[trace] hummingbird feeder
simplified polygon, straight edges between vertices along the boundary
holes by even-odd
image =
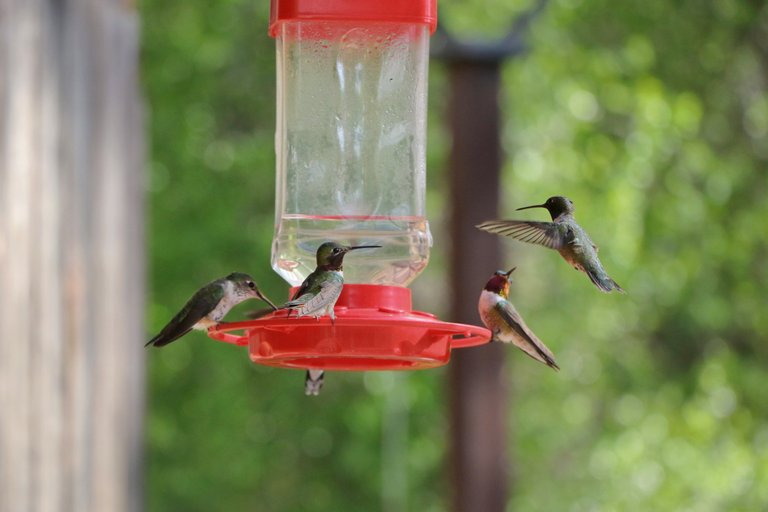
[[[378,245],[382,248],[352,252],[344,262],[344,287],[335,306],[336,319],[291,316],[284,309],[257,320],[223,324],[210,329],[209,335],[217,340],[248,346],[253,362],[278,367],[335,370],[387,370],[429,368],[447,364],[452,349],[487,343],[491,332],[481,327],[439,321],[434,315],[412,310],[409,285],[427,265],[432,240],[425,212],[426,166],[426,112],[429,39],[437,24],[436,0],[272,0],[269,34],[276,39],[277,61],[276,185],[276,228],[272,250],[272,268],[293,286],[291,293],[315,269],[315,251],[325,240],[354,245]]]

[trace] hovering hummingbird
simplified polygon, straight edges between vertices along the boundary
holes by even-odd
[[[340,295],[343,287],[343,258],[349,251],[368,248],[380,248],[380,245],[346,246],[331,241],[323,243],[316,251],[316,268],[305,280],[290,300],[277,308],[295,311],[298,317],[311,316],[318,318],[326,314],[335,322],[334,306]],[[307,370],[305,381],[305,394],[310,395],[318,395],[323,384],[324,370]],[[254,312],[250,317],[255,318],[263,316],[264,312]]]
[[[511,273],[517,268],[515,267],[508,272],[496,271],[486,284],[479,298],[478,309],[481,318],[486,327],[492,332],[492,341],[510,342],[534,359],[543,363],[558,371],[559,367],[555,362],[553,353],[544,344],[527,326],[522,318],[508,299]]]
[[[544,222],[513,220],[496,220],[484,222],[476,226],[482,230],[505,236],[509,236],[525,242],[538,244],[558,251],[563,258],[577,270],[584,272],[601,291],[608,292],[615,290],[625,292],[607,273],[598,259],[598,247],[594,244],[585,231],[575,220],[573,214],[575,210],[572,200],[562,196],[552,196],[543,204],[524,207],[516,209],[546,208],[551,216],[553,222]]]
[[[277,307],[261,292],[251,276],[243,273],[235,272],[225,277],[213,281],[198,290],[185,305],[158,334],[149,341],[145,346],[153,345],[159,347],[166,345],[185,335],[192,329],[204,330],[219,323],[232,307],[247,299],[258,298],[269,304],[273,310]]]

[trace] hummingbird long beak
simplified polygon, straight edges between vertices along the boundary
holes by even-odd
[[[379,245],[363,245],[361,246],[354,246],[346,247],[346,252],[359,249],[376,248],[380,248],[383,246]]]
[[[516,211],[534,208],[546,208],[546,205],[544,204],[540,204],[542,205],[534,205],[518,208],[517,207]]]
[[[514,267],[511,269],[505,274],[508,279],[512,273],[516,270],[516,267]]]
[[[262,300],[271,306],[272,310],[275,311],[278,309],[272,302],[272,301],[265,296],[258,288],[256,291],[256,295]]]

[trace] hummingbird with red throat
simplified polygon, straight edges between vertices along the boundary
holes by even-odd
[[[481,318],[486,327],[492,332],[492,341],[499,341],[513,344],[534,359],[541,362],[558,371],[559,367],[555,362],[553,353],[547,347],[528,327],[508,298],[510,283],[510,276],[516,267],[506,272],[500,270],[495,272],[486,284],[479,298],[478,309]]]

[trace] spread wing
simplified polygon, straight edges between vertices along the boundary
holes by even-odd
[[[188,333],[194,326],[198,322],[212,311],[223,297],[225,292],[223,286],[210,286],[210,285],[198,291],[158,334],[148,342],[145,346],[153,345],[159,347],[166,345],[178,339]]]
[[[485,231],[514,238],[524,242],[541,245],[553,249],[558,250],[564,247],[567,243],[567,234],[563,228],[564,226],[551,222],[508,220],[495,220],[483,222],[475,227]]]
[[[519,314],[509,301],[503,300],[498,302],[495,306],[496,311],[509,326],[522,338],[523,344],[517,344],[519,348],[535,359],[540,361],[557,370],[559,370],[558,366],[555,362],[553,353],[544,344],[527,326]]]

